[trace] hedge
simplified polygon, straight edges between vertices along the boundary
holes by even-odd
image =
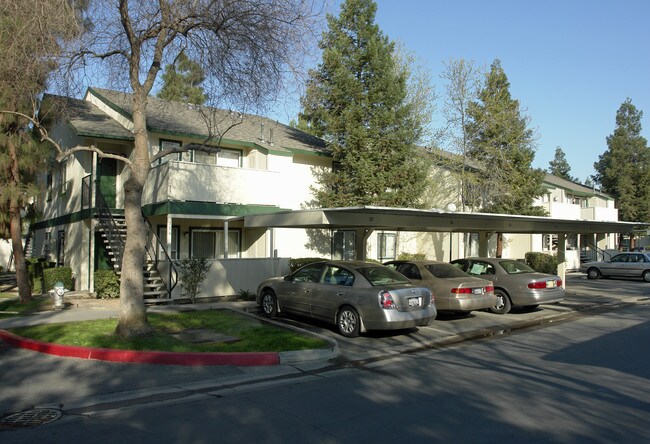
[[[297,258],[293,259],[293,258],[289,260],[289,265],[291,272],[292,272],[303,266],[311,263],[323,261],[327,260],[329,259],[319,258]]]
[[[526,263],[537,272],[552,274],[557,274],[558,261],[556,256],[548,254],[536,252],[530,252],[525,255]]]
[[[117,274],[112,270],[98,270],[94,272],[94,287],[97,298],[108,299],[119,298],[120,294],[120,283]]]
[[[43,278],[44,292],[51,290],[57,282],[62,282],[65,289],[72,290],[74,285],[72,277],[72,271],[71,267],[58,267],[54,268],[48,268],[43,270]]]

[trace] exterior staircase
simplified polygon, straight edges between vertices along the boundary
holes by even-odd
[[[123,215],[114,213],[105,208],[97,211],[96,217],[99,222],[99,230],[113,267],[119,277],[121,274],[121,266],[125,243],[126,243],[126,223]],[[171,296],[163,279],[157,268],[155,259],[148,250],[147,255],[147,260],[143,266],[144,288],[143,296],[145,304],[162,304],[171,302]]]

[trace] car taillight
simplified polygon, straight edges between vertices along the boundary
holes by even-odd
[[[398,307],[397,306],[394,301],[393,297],[389,291],[384,291],[380,293],[380,304],[383,309],[395,309]]]
[[[536,281],[538,282],[533,282],[528,284],[528,288],[535,289],[543,289],[547,288],[547,282],[545,281]]]
[[[563,283],[562,279],[557,279],[556,283],[557,287],[562,287]]]
[[[457,294],[470,294],[472,293],[472,289],[470,288],[452,288],[451,291],[452,293]]]
[[[494,292],[494,286],[487,286],[485,287],[485,291],[486,293],[493,292]]]

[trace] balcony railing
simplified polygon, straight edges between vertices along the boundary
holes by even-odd
[[[282,183],[280,173],[276,172],[252,169],[228,167],[192,163],[188,162],[169,161],[155,167],[149,174],[145,187],[143,199],[144,204],[163,202],[168,200],[179,201],[187,201],[233,203],[247,205],[278,205],[278,196],[289,191],[288,184]]]

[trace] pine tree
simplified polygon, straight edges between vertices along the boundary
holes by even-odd
[[[529,215],[545,215],[544,209],[532,205],[534,198],[542,194],[541,186],[544,174],[542,170],[530,168],[534,157],[534,136],[532,130],[528,128],[528,118],[521,115],[519,102],[511,97],[509,90],[509,82],[499,60],[495,60],[486,78],[484,86],[479,93],[479,101],[470,103],[468,111],[470,121],[467,128],[469,140],[468,156],[483,166],[483,170],[475,173],[473,182],[477,184],[481,194],[474,199],[480,202],[483,211],[495,213]],[[502,235],[498,232],[497,241],[497,257],[501,257],[502,245]]]
[[[417,108],[408,99],[407,80],[410,71],[396,64],[394,44],[383,34],[375,23],[376,5],[372,0],[345,0],[338,17],[328,16],[328,29],[324,34],[320,43],[323,54],[318,69],[311,71],[305,95],[301,100],[303,109],[298,122],[305,122],[312,133],[324,139],[332,150],[335,163],[332,170],[323,171],[318,178],[320,187],[313,189],[314,197],[313,206],[326,207],[365,205],[404,206],[417,206],[425,188],[428,168],[416,143],[422,134],[421,119],[416,118]]]
[[[566,159],[565,154],[561,147],[557,146],[555,151],[555,155],[553,160],[549,162],[549,173],[569,181],[578,182],[578,179],[574,178],[570,175],[571,168]]]
[[[162,75],[163,85],[157,96],[158,98],[185,103],[190,103],[200,105],[206,102],[206,96],[203,88],[201,84],[205,79],[205,74],[199,63],[192,60],[182,51],[173,64],[166,65],[164,73]]]
[[[616,114],[616,126],[614,132],[606,138],[608,148],[594,165],[596,173],[593,177],[601,186],[603,191],[615,198],[621,220],[650,222],[650,151],[646,139],[641,136],[642,127],[641,122],[643,113],[634,106],[629,98],[620,107]]]

